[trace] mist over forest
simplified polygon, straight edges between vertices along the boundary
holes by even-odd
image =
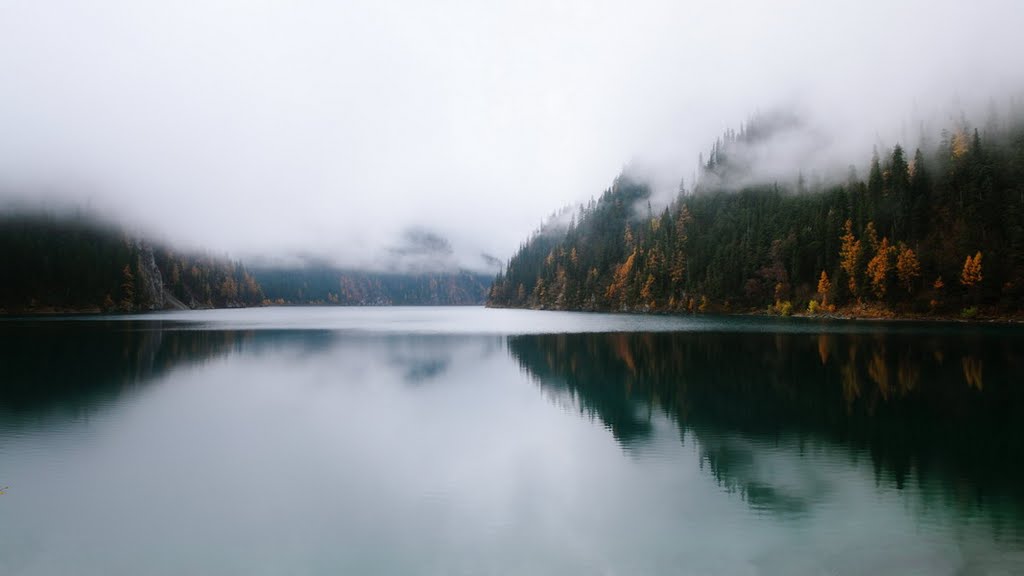
[[[693,313],[765,311],[786,316],[796,313],[854,316],[945,315],[1002,317],[1019,314],[1024,296],[1024,112],[1015,107],[1001,115],[993,107],[983,127],[974,126],[965,116],[933,139],[920,132],[913,153],[898,143],[872,151],[865,176],[851,162],[844,182],[827,173],[778,172],[779,165],[766,160],[778,142],[800,128],[799,118],[789,115],[758,115],[715,141],[691,189],[681,183],[675,199],[666,206],[654,204],[652,185],[626,170],[599,199],[555,217],[525,242],[492,286],[489,305],[569,310]]]
[[[874,149],[884,165],[898,143],[910,166],[917,148],[933,160],[944,135],[977,128],[986,143],[990,125],[1006,126],[1018,113],[1024,86],[1024,42],[1017,28],[1024,11],[1015,1],[867,3],[834,6],[803,0],[766,4],[733,1],[699,5],[652,0],[637,2],[498,3],[485,9],[452,3],[430,8],[407,2],[334,4],[315,1],[292,7],[227,0],[197,5],[123,4],[108,0],[83,5],[49,0],[5,3],[0,13],[0,126],[0,212],[74,220],[86,215],[127,234],[127,244],[161,246],[175,254],[200,254],[223,269],[183,296],[188,302],[225,305],[234,299],[216,295],[229,275],[241,286],[247,281],[235,268],[426,276],[494,276],[553,209],[570,218],[614,181],[637,183],[647,191],[633,209],[637,218],[675,208],[680,190],[735,190],[777,185],[780,190],[825,191],[868,178]],[[107,287],[87,300],[118,303],[126,263],[144,271],[135,257],[115,257],[100,266]],[[316,291],[324,302],[341,301],[340,286]],[[7,307],[31,308],[32,298],[19,298]],[[893,243],[895,231],[877,231]]]
[[[636,2],[515,2],[473,7],[456,2],[430,7],[410,2],[264,4],[225,0],[199,4],[42,1],[0,5],[0,136],[0,205],[91,212],[141,235],[186,251],[209,251],[245,261],[318,259],[344,269],[378,268],[402,248],[409,231],[428,231],[447,241],[457,268],[494,272],[482,254],[505,261],[546,215],[560,206],[586,203],[627,167],[651,185],[655,209],[672,202],[681,179],[691,182],[714,139],[752,115],[784,111],[797,121],[757,153],[759,169],[781,179],[802,170],[806,179],[844,177],[849,164],[866,171],[870,150],[899,144],[913,152],[921,128],[934,140],[964,114],[981,127],[990,104],[1003,111],[1024,86],[1022,7],[1012,0],[865,2],[838,5],[800,0],[764,4],[735,1],[700,4],[647,0]]]

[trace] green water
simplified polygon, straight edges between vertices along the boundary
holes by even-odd
[[[111,319],[0,321],[0,489],[0,575],[288,574],[1024,574],[1024,328],[933,324],[828,323],[740,318],[675,318],[456,308],[287,308],[159,314]]]

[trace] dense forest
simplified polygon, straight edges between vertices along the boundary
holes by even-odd
[[[0,310],[9,314],[48,312],[131,312],[169,308],[204,308],[260,305],[264,298],[258,284],[240,263],[207,255],[185,254],[146,241],[113,227],[82,216],[63,217],[51,214],[0,214],[0,268],[6,271],[4,282],[0,283]]]
[[[0,215],[0,269],[7,271],[4,282],[0,283],[0,314],[131,312],[176,308],[181,309],[244,307],[277,304],[306,305],[456,305],[484,303],[492,276],[463,271],[409,274],[344,271],[324,267],[247,269],[242,263],[223,257],[184,253],[148,241],[85,216],[61,216],[43,213],[11,213]]]
[[[274,304],[353,305],[480,305],[486,299],[492,276],[463,270],[454,272],[425,272],[410,274],[341,270],[330,267],[311,267],[299,269],[284,269],[280,268],[254,269],[253,273],[263,289],[267,299]]]
[[[765,311],[787,315],[796,312],[881,316],[938,314],[966,316],[1019,314],[1024,299],[1024,122],[992,119],[980,130],[961,120],[931,145],[925,143],[910,153],[900,145],[872,154],[865,181],[852,166],[843,184],[809,184],[800,172],[789,182],[758,183],[744,152],[769,139],[778,126],[778,118],[754,118],[740,131],[729,131],[714,144],[692,189],[680,188],[677,198],[661,211],[651,210],[649,186],[623,174],[599,199],[581,207],[566,224],[558,219],[544,226],[522,245],[493,284],[488,301],[490,306],[613,311],[699,312],[704,311]]]

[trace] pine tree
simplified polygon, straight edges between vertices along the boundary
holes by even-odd
[[[868,213],[877,213],[881,206],[883,190],[883,180],[877,148],[873,152],[869,172],[869,176],[867,186],[867,209]]]
[[[127,312],[135,310],[135,280],[129,264],[126,263],[122,271],[121,298],[120,304],[122,310]]]
[[[926,161],[922,150],[916,149],[910,177],[909,190],[910,216],[908,224],[908,240],[915,244],[925,238],[929,221],[928,213],[930,205],[930,199],[932,184]]]
[[[910,185],[910,179],[909,168],[902,147],[898,144],[894,147],[891,157],[888,173],[889,178],[888,189],[891,196],[891,203],[893,212],[892,227],[888,232],[895,240],[906,238],[911,216]]]
[[[673,295],[681,297],[684,291],[684,282],[686,277],[687,259],[686,253],[688,238],[687,228],[692,220],[688,207],[684,202],[679,210],[675,223],[675,234],[670,274]]]

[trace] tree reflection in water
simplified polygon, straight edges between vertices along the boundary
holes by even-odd
[[[752,507],[783,514],[801,514],[808,505],[797,493],[757,475],[756,455],[781,450],[780,439],[791,439],[800,446],[816,441],[855,460],[869,454],[877,482],[902,489],[915,480],[926,497],[948,498],[967,511],[987,511],[1000,518],[1008,508],[1016,519],[1024,509],[1023,465],[1019,456],[1024,433],[1024,391],[1019,385],[1024,349],[1021,332],[983,333],[934,330],[921,334],[904,332],[864,334],[723,333],[618,333],[512,336],[507,340],[511,354],[546,389],[568,395],[585,414],[598,417],[626,449],[648,441],[653,429],[647,414],[658,409],[676,422],[683,437],[690,435],[699,442],[702,464],[725,490],[739,492]]]

